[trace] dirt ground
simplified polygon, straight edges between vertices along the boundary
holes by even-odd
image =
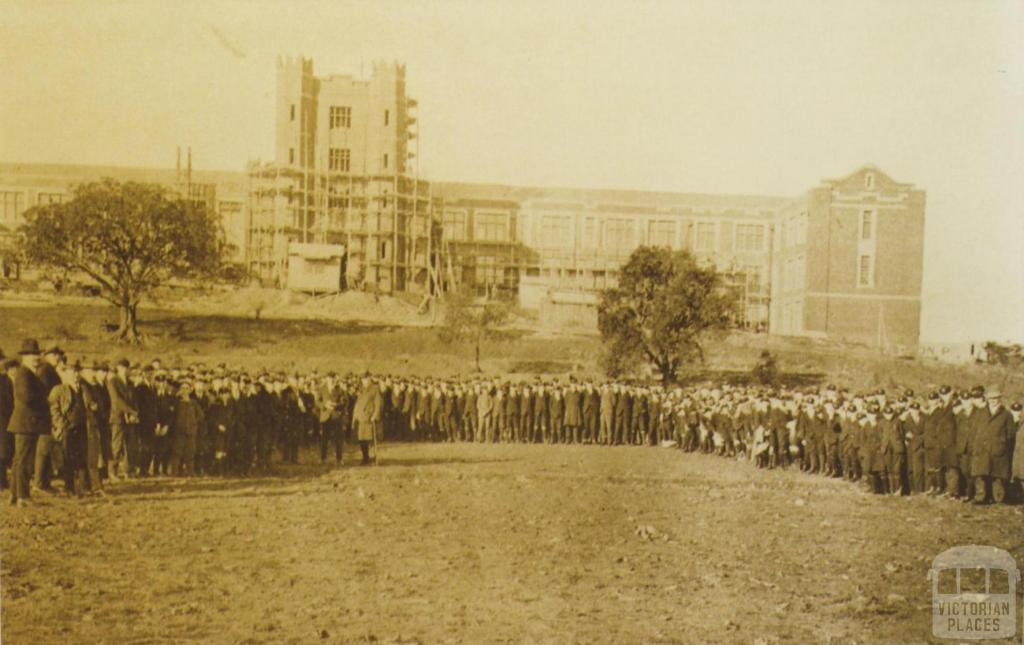
[[[32,509],[0,509],[3,643],[306,643],[310,642],[465,643],[541,642],[634,643],[930,643],[930,588],[926,576],[932,557],[951,545],[982,543],[1007,549],[1024,562],[1024,508],[978,507],[927,497],[897,499],[869,496],[848,483],[786,471],[762,471],[745,464],[663,448],[556,446],[404,444],[386,446],[381,467],[296,466],[262,480],[156,479],[111,486],[109,499],[83,501],[51,496]]]

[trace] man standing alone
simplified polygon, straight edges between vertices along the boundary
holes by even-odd
[[[378,436],[383,403],[383,399],[378,385],[371,380],[369,374],[364,374],[361,380],[361,388],[356,401],[353,416],[353,422],[362,455],[361,465],[369,465],[369,445]],[[375,452],[374,458],[379,457]]]

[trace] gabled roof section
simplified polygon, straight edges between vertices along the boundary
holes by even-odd
[[[869,163],[861,166],[857,169],[844,177],[836,179],[823,179],[822,183],[842,192],[856,192],[860,191],[883,192],[903,192],[913,190],[914,184],[898,182],[885,172],[873,164]]]

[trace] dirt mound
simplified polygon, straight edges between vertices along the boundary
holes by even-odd
[[[259,318],[353,320],[379,322],[401,325],[416,325],[425,324],[424,320],[417,312],[417,307],[409,302],[388,296],[361,292],[349,292],[315,297],[291,291],[253,287],[216,292],[197,296],[189,296],[168,304],[175,309],[218,315]]]

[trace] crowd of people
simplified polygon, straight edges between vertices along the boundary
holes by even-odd
[[[270,472],[274,463],[298,463],[302,446],[318,448],[320,460],[342,464],[344,442],[356,440],[365,465],[378,440],[663,446],[750,461],[762,468],[788,468],[860,482],[873,494],[936,494],[978,503],[1010,501],[1020,497],[1024,468],[1024,438],[1020,403],[1004,404],[997,387],[957,391],[945,385],[924,396],[909,390],[856,393],[830,386],[802,390],[760,386],[666,387],[654,384],[567,379],[518,381],[494,378],[440,379],[381,375],[291,374],[204,366],[166,367],[157,359],[146,365],[71,362],[58,346],[42,351],[36,339],[25,340],[16,358],[4,360],[0,383],[0,488],[10,488],[12,504],[30,505],[33,491],[54,494],[57,480],[67,495],[103,494],[104,482],[151,476],[243,476]]]

